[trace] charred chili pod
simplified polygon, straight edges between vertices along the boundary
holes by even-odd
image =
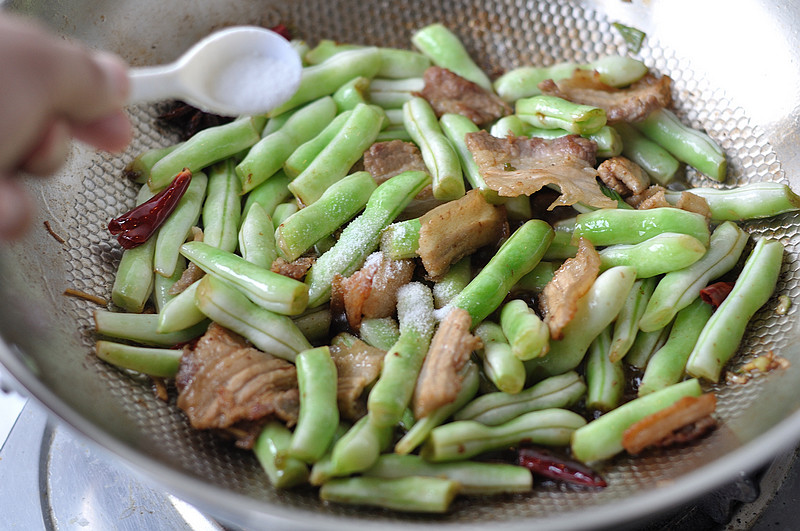
[[[523,447],[517,450],[517,464],[528,469],[535,474],[566,483],[589,487],[607,487],[607,482],[593,470],[582,463],[571,460],[543,448]]]
[[[153,272],[154,268],[153,261],[155,249],[155,238],[150,238],[147,242],[135,248],[123,250],[122,256],[119,263],[112,288],[112,300],[116,306],[130,312],[141,312],[150,296],[153,289],[154,276]],[[154,195],[145,184],[140,190],[137,196],[137,204],[141,204]]]
[[[178,263],[180,245],[184,242],[192,227],[197,225],[200,218],[202,206],[206,193],[208,179],[204,173],[195,173],[188,188],[181,198],[172,214],[163,224],[157,234],[154,255],[154,269],[157,274],[166,277],[172,277]]]

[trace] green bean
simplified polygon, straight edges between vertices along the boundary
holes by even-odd
[[[534,97],[517,100],[515,107],[516,114],[523,120],[537,127],[548,129],[563,129],[575,134],[589,134],[597,132],[600,128],[606,125],[606,113],[602,108],[578,104],[554,96],[540,95]]]
[[[432,289],[436,309],[447,306],[469,283],[472,279],[471,260],[469,255],[450,266],[449,270],[443,275],[439,281],[435,283]]]
[[[504,392],[494,392],[485,394],[475,399],[460,410],[454,416],[455,420],[472,420],[487,425],[495,425],[502,424],[529,412],[552,408],[567,408],[578,402],[584,395],[586,391],[586,386],[580,376],[574,371],[570,371],[563,374],[547,378],[520,392],[515,394]]]
[[[448,113],[441,116],[439,122],[441,129],[451,144],[459,158],[464,175],[472,188],[480,190],[488,202],[500,205],[503,201],[494,190],[488,188],[470,151],[466,146],[465,137],[467,133],[480,131],[478,127],[467,117],[457,114]]]
[[[269,112],[269,116],[277,116],[300,105],[334,93],[338,88],[353,78],[360,76],[371,78],[375,76],[381,65],[381,55],[378,49],[373,47],[341,52],[321,63],[303,68],[302,76],[298,90],[286,103]]]
[[[414,477],[388,479],[372,477],[357,477],[333,480],[324,484],[320,490],[320,498],[325,501],[340,503],[375,506],[395,510],[422,513],[445,513],[459,490],[458,482],[432,477]]]
[[[167,302],[158,314],[158,320],[157,331],[160,333],[174,333],[189,329],[205,321],[206,317],[197,307],[195,303],[195,295],[199,284],[199,280],[192,284],[179,294]]]
[[[725,179],[727,171],[727,164],[724,152],[707,134],[684,125],[675,114],[668,110],[663,108],[650,113],[644,120],[633,124],[639,131],[665,149],[677,159],[691,166],[714,180],[721,181]]]
[[[397,312],[400,325],[400,337],[384,357],[381,375],[369,394],[367,402],[367,407],[372,424],[381,427],[394,426],[400,419],[404,410],[410,402],[423,361],[427,353],[435,325],[432,295],[429,288],[417,282],[412,282],[402,287],[398,292]]]
[[[638,369],[645,369],[652,355],[665,344],[673,323],[669,322],[664,328],[649,332],[645,332],[640,330],[635,339],[633,344],[626,355],[625,360],[628,365]]]
[[[550,340],[550,351],[545,356],[525,362],[529,377],[539,378],[563,373],[577,367],[584,357],[591,343],[616,317],[624,305],[635,280],[635,270],[627,266],[618,266],[601,273],[586,294],[578,300],[576,311],[570,321],[563,329],[563,338],[559,340]]]
[[[686,234],[666,232],[654,236],[640,243],[628,245],[620,244],[607,247],[599,252],[601,266],[601,270],[620,265],[627,265],[635,267],[637,278],[650,278],[661,274],[683,269],[698,261],[707,251],[706,247],[697,239]]]
[[[272,217],[273,223],[273,230],[277,230],[280,225],[287,219],[299,211],[299,208],[296,201],[289,201],[276,206]]]
[[[325,453],[332,441],[339,422],[339,413],[337,405],[337,370],[327,345],[301,352],[295,357],[300,398],[299,415],[288,450],[288,455],[309,463],[314,463]]]
[[[115,305],[129,312],[138,313],[142,311],[153,290],[154,279],[153,268],[153,262],[157,232],[144,243],[134,248],[123,250],[116,274],[112,289],[112,300]],[[143,185],[137,194],[136,205],[142,204],[154,195],[147,185]]]
[[[525,361],[545,355],[549,348],[549,328],[523,300],[516,299],[510,301],[503,306],[500,315],[500,323],[503,331],[511,347],[512,353],[520,360]]]
[[[322,39],[315,47],[311,49],[305,54],[304,59],[309,65],[316,65],[321,63],[340,53],[347,51],[362,50],[366,47],[357,44],[343,43],[339,43],[333,40],[327,39]]]
[[[236,173],[241,181],[241,192],[247,193],[271,177],[282,168],[287,159],[297,147],[317,136],[323,129],[337,114],[337,105],[332,97],[325,96],[304,106],[292,115],[280,129],[269,134],[260,139],[258,143],[251,147],[247,155],[236,167]]]
[[[678,312],[666,342],[663,346],[654,353],[649,360],[638,391],[640,397],[679,382],[683,376],[687,361],[693,349],[702,330],[712,314],[712,306],[699,298],[690,305]]]
[[[232,252],[236,249],[237,241],[237,233],[241,217],[241,199],[239,193],[240,188],[238,179],[234,170],[234,163],[232,159],[228,159],[211,167],[208,175],[207,196],[204,203],[202,213],[204,236],[203,241],[212,246]]]
[[[332,318],[329,306],[320,306],[309,310],[300,315],[293,317],[292,319],[296,326],[309,341],[315,344],[324,344],[330,336],[330,329]]]
[[[669,406],[681,398],[688,396],[698,396],[702,394],[702,390],[697,379],[692,379],[671,386],[645,396],[637,398],[603,415],[575,431],[571,443],[572,455],[579,460],[587,463],[610,458],[623,450],[622,437],[625,430],[633,424],[646,417]]]
[[[517,229],[502,245],[497,252],[477,275],[449,305],[469,311],[474,328],[499,306],[514,284],[537,265],[553,238],[553,230],[548,224],[540,220],[530,220]]]
[[[259,139],[261,130],[258,126],[258,119],[253,117],[245,117],[220,126],[213,127],[200,131],[179,147],[161,159],[153,166],[148,183],[151,190],[156,191],[168,185],[178,172],[187,167],[196,176],[197,172],[214,163],[226,159],[255,144]]]
[[[780,241],[761,238],[746,261],[733,289],[715,312],[703,329],[687,362],[686,372],[693,377],[700,377],[716,382],[719,378],[722,368],[738,349],[748,323],[757,310],[767,302],[774,292],[781,269],[784,249]]]
[[[612,361],[609,357],[611,342],[611,326],[609,326],[594,340],[590,346],[586,362],[586,378],[587,384],[586,407],[595,410],[606,412],[616,408],[621,401],[625,385],[625,378],[624,369],[620,360]]]
[[[550,282],[559,266],[555,262],[542,261],[530,272],[524,276],[512,287],[512,291],[532,291],[538,293],[542,291],[548,282]]]
[[[239,249],[243,259],[265,269],[270,269],[272,263],[277,257],[277,249],[275,241],[273,222],[260,203],[254,203],[244,217],[238,236]]]
[[[580,237],[584,237],[596,246],[603,246],[619,244],[638,244],[658,234],[670,232],[686,234],[694,237],[707,247],[709,243],[709,231],[706,219],[700,214],[670,207],[642,210],[602,209],[577,215],[572,240],[576,243]]]
[[[800,209],[800,196],[794,193],[788,185],[775,182],[747,183],[732,189],[693,188],[688,191],[706,199],[710,208],[712,221],[734,221],[765,218],[775,216]],[[677,201],[680,193],[667,190],[666,199],[673,203]]]
[[[514,355],[500,325],[489,321],[483,321],[475,330],[475,335],[481,339],[483,346],[477,353],[481,359],[484,374],[500,391],[511,394],[519,393],[523,389],[526,378],[526,373],[524,365],[521,360]]]
[[[404,125],[413,140],[419,147],[424,161],[432,178],[433,194],[437,199],[444,200],[456,199],[464,195],[465,189],[461,166],[458,156],[450,142],[442,132],[432,108],[426,100],[420,97],[415,97],[403,105]]]
[[[459,485],[459,493],[467,495],[486,495],[527,492],[532,489],[532,476],[529,470],[524,467],[509,464],[476,462],[469,461],[449,463],[430,463],[416,455],[407,455],[387,454],[381,456],[376,464],[364,472],[365,477],[398,478],[413,476],[439,477],[456,481]]]
[[[305,310],[308,300],[308,289],[306,285],[298,281],[259,267],[234,254],[219,250],[201,242],[189,242],[180,247],[181,253],[206,272],[216,275],[237,287],[255,303],[268,310],[287,315],[298,315]]]
[[[444,26],[437,23],[425,27],[416,31],[411,38],[412,43],[437,66],[448,69],[462,77],[477,84],[488,91],[492,91],[492,84],[488,77],[473,61],[457,36]]]
[[[266,181],[248,193],[242,213],[243,217],[247,215],[252,205],[257,203],[261,205],[268,216],[272,216],[276,207],[290,197],[291,193],[288,188],[289,178],[283,171],[280,170]]]
[[[161,225],[156,238],[154,257],[154,269],[156,273],[165,277],[171,277],[177,267],[179,254],[178,248],[184,242],[192,227],[196,225],[199,221],[203,202],[206,195],[207,184],[208,180],[204,173],[194,173],[189,186],[169,218]]]
[[[195,296],[197,307],[212,320],[250,340],[260,350],[289,361],[293,361],[298,353],[311,348],[307,340],[289,317],[274,313],[252,303],[240,291],[225,282],[207,274],[199,283]]]
[[[331,464],[328,477],[340,477],[363,471],[371,467],[377,460],[381,452],[388,448],[394,429],[394,425],[382,427],[371,421],[370,415],[366,415],[360,419],[334,444],[331,455]]]
[[[184,330],[172,333],[159,333],[157,329],[159,316],[155,314],[145,314],[113,312],[102,310],[96,310],[94,314],[95,330],[97,334],[120,339],[125,339],[149,345],[169,347],[177,344],[186,342],[199,336],[205,331],[205,325],[203,324]]]
[[[313,161],[319,154],[339,133],[344,125],[350,117],[353,111],[344,111],[336,116],[318,135],[297,147],[291,155],[286,160],[284,164],[284,171],[289,177],[294,178],[303,172]]]
[[[347,82],[334,92],[333,99],[336,105],[336,109],[338,113],[348,110],[354,109],[357,104],[361,103],[363,104],[370,103],[369,94],[370,79],[363,76],[358,76]]]
[[[419,232],[421,228],[421,223],[419,217],[407,220],[393,223],[384,230],[381,236],[380,248],[388,257],[394,260],[398,260],[412,258],[418,256],[419,242]]]
[[[395,344],[399,337],[399,328],[397,322],[390,316],[385,318],[374,318],[362,320],[359,332],[361,339],[371,346],[388,351]]]
[[[422,54],[408,50],[383,47],[378,48],[381,58],[381,65],[376,75],[383,78],[402,79],[421,76],[431,63],[429,59]],[[306,54],[306,60],[311,64],[318,64],[344,51],[350,51],[366,48],[358,45],[337,43],[323,38],[315,48]]]
[[[640,280],[636,280],[617,318],[615,323],[608,355],[610,361],[615,362],[621,360],[627,353],[635,341],[639,327],[639,321],[656,286],[656,278],[651,278]]]
[[[622,139],[622,154],[637,164],[655,181],[660,185],[665,186],[672,181],[679,169],[679,161],[663,148],[643,135],[635,128],[629,124],[621,122],[612,126]]]
[[[350,175],[328,188],[317,201],[285,219],[278,227],[275,233],[276,245],[282,256],[289,261],[295,260],[318,241],[336,230],[350,220],[364,208],[377,185],[368,172],[360,171]]]
[[[376,142],[382,142],[394,140],[401,140],[407,142],[411,142],[412,140],[410,135],[404,126],[390,126],[381,130],[381,131],[376,138]]]
[[[307,465],[298,459],[284,456],[291,442],[292,434],[283,424],[271,419],[261,431],[253,446],[253,451],[273,486],[280,489],[287,489],[304,483],[308,480],[309,471]],[[279,467],[276,462],[278,455],[282,455]]]
[[[505,116],[496,121],[490,128],[490,135],[500,138],[504,138],[510,134],[513,136],[518,137],[528,136],[528,132],[532,129],[532,126],[518,117],[520,116],[512,115]]]
[[[309,205],[318,199],[329,186],[345,177],[354,163],[360,159],[363,153],[374,141],[382,127],[382,118],[375,106],[359,104],[351,113],[339,132],[330,142],[298,176],[289,184],[289,188],[304,205]]]
[[[646,332],[660,329],[672,320],[677,312],[691,303],[708,283],[729,271],[735,266],[749,238],[748,234],[731,222],[724,222],[715,229],[710,239],[709,250],[701,259],[685,269],[669,273],[662,278],[655,290],[639,323],[640,329]]]
[[[179,147],[183,143],[178,143],[166,147],[151,149],[140,154],[133,159],[125,168],[125,174],[137,183],[143,184],[149,179],[151,170],[154,164]]]
[[[280,115],[268,119],[266,124],[262,131],[261,136],[262,139],[282,128],[293,115],[301,109],[299,107]]]
[[[577,252],[577,246],[572,244],[573,239],[572,230],[568,231],[562,230],[555,230],[553,240],[551,244],[548,248],[543,257],[546,260],[562,261],[575,256]]]
[[[173,286],[182,276],[187,267],[187,260],[183,257],[179,255],[178,263],[173,274],[169,277],[164,277],[160,275],[153,275],[153,291],[151,297],[157,313],[160,312],[164,307],[175,295],[169,293]]]
[[[423,172],[411,171],[395,176],[381,184],[373,193],[363,213],[352,221],[343,231],[335,246],[320,257],[308,272],[306,279],[309,291],[309,307],[315,307],[330,300],[331,282],[336,274],[350,276],[362,265],[367,256],[377,248],[381,232],[405,207],[420,190],[430,182],[430,178]]]
[[[416,421],[413,425],[397,443],[393,449],[396,454],[408,454],[425,441],[433,429],[446,421],[452,414],[460,409],[475,396],[478,391],[480,376],[476,365],[470,362],[465,367],[464,376],[461,387],[454,401],[432,412],[428,415]]]
[[[96,354],[98,358],[118,367],[157,377],[172,378],[177,374],[183,349],[168,349],[136,346],[101,340],[96,342]]]
[[[582,417],[571,411],[561,409],[551,408],[526,413],[500,425],[488,426],[475,421],[463,420],[452,422],[435,428],[423,447],[420,454],[424,459],[434,462],[460,460],[466,459],[484,452],[517,445],[522,442],[544,445],[566,445],[576,430],[587,423]]]

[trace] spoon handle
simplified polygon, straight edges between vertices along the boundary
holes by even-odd
[[[162,66],[130,68],[128,75],[130,83],[129,103],[137,103],[158,101],[178,96],[181,92],[177,73],[173,65],[166,65]]]

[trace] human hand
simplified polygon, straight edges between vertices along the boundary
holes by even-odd
[[[131,138],[131,125],[123,110],[128,91],[128,83],[125,62],[112,54],[94,52],[63,40],[30,22],[17,17],[0,14],[0,145],[0,240],[11,239],[20,235],[28,225],[33,211],[31,199],[15,177],[22,172],[38,175],[47,175],[61,166],[68,152],[71,137],[107,151],[123,150]]]

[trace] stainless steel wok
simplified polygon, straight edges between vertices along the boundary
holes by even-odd
[[[40,208],[34,230],[25,241],[0,249],[0,330],[3,340],[0,362],[53,413],[141,473],[209,512],[241,526],[350,529],[358,524],[380,529],[407,527],[483,527],[489,522],[502,529],[595,527],[626,522],[686,500],[768,460],[777,451],[800,440],[800,332],[797,303],[784,315],[777,315],[775,297],[756,316],[741,348],[740,362],[771,350],[792,362],[788,369],[760,376],[745,385],[719,388],[721,428],[700,443],[639,459],[619,458],[603,471],[610,486],[599,492],[541,489],[528,496],[459,500],[447,516],[426,517],[321,504],[313,491],[279,492],[271,487],[250,453],[238,451],[211,435],[191,430],[179,410],[154,398],[148,384],[99,362],[93,355],[92,303],[62,295],[67,287],[107,298],[121,249],[103,229],[108,219],[133,204],[134,188],[120,176],[122,168],[138,151],[176,141],[155,124],[153,106],[129,109],[138,133],[128,152],[114,157],[75,146],[63,171],[50,180],[30,179],[28,184]],[[562,60],[588,61],[601,55],[626,52],[624,41],[610,26],[617,21],[645,30],[648,39],[638,56],[655,70],[672,76],[678,113],[685,122],[709,132],[724,148],[730,159],[727,185],[758,181],[783,181],[800,190],[800,152],[797,148],[800,113],[800,8],[794,1],[600,0],[591,1],[445,0],[439,2],[318,0],[217,2],[213,0],[112,2],[13,0],[4,7],[35,16],[65,36],[117,52],[134,64],[153,64],[170,60],[215,28],[242,23],[272,25],[285,22],[313,44],[319,37],[407,48],[412,30],[438,20],[458,32],[478,62],[490,73],[525,64],[548,64]],[[755,235],[781,239],[788,251],[777,289],[797,302],[800,291],[799,216],[792,214],[745,225]],[[42,227],[45,220],[66,242],[60,244]],[[688,180],[709,184],[689,170]]]

